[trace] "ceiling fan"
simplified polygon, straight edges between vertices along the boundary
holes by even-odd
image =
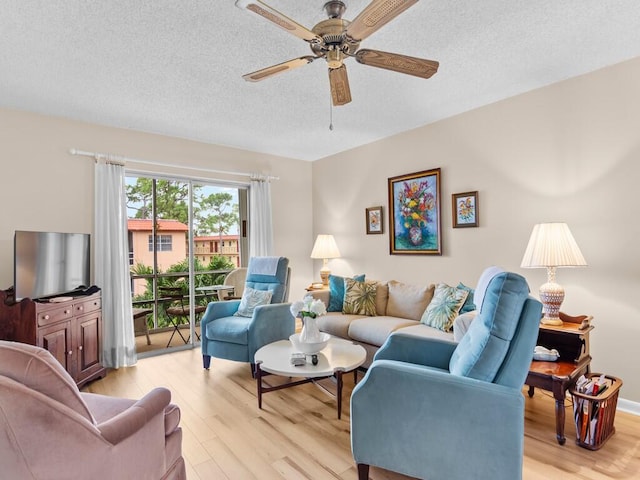
[[[352,56],[360,64],[381,68],[428,79],[436,73],[439,65],[437,61],[429,60],[375,50],[359,49],[360,42],[420,0],[373,0],[351,21],[341,18],[346,8],[344,1],[335,0],[327,1],[324,8],[329,18],[318,23],[310,30],[292,20],[260,0],[236,0],[236,6],[246,9],[263,17],[288,32],[308,42],[314,55],[303,56],[244,75],[244,80],[256,82],[307,64],[320,58],[327,60],[333,106],[341,106],[352,101],[346,67],[343,61]]]

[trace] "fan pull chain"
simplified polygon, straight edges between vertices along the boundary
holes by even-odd
[[[332,96],[331,92],[329,93],[329,97],[330,103],[329,101],[330,107],[330,119],[329,130],[332,131],[333,131],[333,107]]]

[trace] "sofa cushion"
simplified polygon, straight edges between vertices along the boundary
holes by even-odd
[[[424,338],[429,338],[440,339],[448,341],[453,341],[453,334],[450,332],[445,332],[441,330],[429,327],[423,324],[414,324],[414,325],[403,327],[396,331],[401,333]]]
[[[345,277],[329,274],[329,289],[330,293],[329,302],[327,309],[328,312],[342,312],[344,299],[345,289]],[[355,275],[351,278],[358,281],[365,281],[365,274],[360,275]]]
[[[469,377],[489,382],[493,381],[503,362],[508,350],[529,292],[528,284],[522,276],[514,273],[499,273],[492,278],[486,289],[481,310],[473,321],[451,357],[449,367],[452,374]]]
[[[426,286],[411,285],[391,280],[393,281],[388,282],[389,292],[389,298],[387,304],[386,315],[392,317],[397,317],[419,321],[426,308],[433,296],[435,288],[433,284]]]
[[[434,328],[447,332],[451,331],[454,319],[456,318],[469,293],[467,290],[455,288],[443,283],[441,283],[436,286],[433,298],[425,310],[421,318],[421,323]]]
[[[254,309],[258,306],[270,304],[273,293],[267,290],[258,290],[248,287],[246,287],[243,292],[241,300],[237,312],[233,315],[247,317],[252,317]]]
[[[389,288],[387,282],[381,282],[379,281],[377,285],[376,298],[376,314],[380,316],[386,315],[386,311],[389,293]]]
[[[351,322],[364,317],[360,315],[351,315],[331,312],[323,316],[317,317],[317,324],[320,331],[328,333],[331,335],[347,339],[349,338],[349,326]]]
[[[417,325],[419,322],[403,318],[384,316],[377,316],[375,317],[365,317],[353,320],[349,325],[348,336],[353,340],[379,346],[383,344],[391,333],[397,329],[413,325]]]
[[[453,331],[454,341],[459,343],[467,331],[472,322],[475,318],[478,312],[476,310],[468,312],[462,313],[457,317],[455,319],[453,323]]]
[[[345,293],[343,307],[343,313],[348,314],[354,314],[372,316],[376,316],[376,304],[375,300],[377,291],[377,282],[373,281],[358,281],[346,278],[345,281]]]

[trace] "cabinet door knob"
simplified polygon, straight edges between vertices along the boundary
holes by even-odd
[[[47,314],[45,316],[44,314],[44,319],[47,320],[51,317]]]
[[[74,353],[73,352],[71,349],[68,353],[69,357],[70,356]]]
[[[83,350],[83,346],[81,345],[78,347],[79,351],[82,351]]]
[[[83,306],[79,306],[78,308],[81,312],[83,310]]]

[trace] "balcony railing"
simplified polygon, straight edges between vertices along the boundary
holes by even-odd
[[[164,309],[167,302],[158,293],[158,286],[182,286],[186,303],[190,302],[189,281],[189,274],[185,272],[177,272],[173,273],[153,274],[131,274],[132,296],[132,307],[143,316],[143,321],[147,321],[149,336],[173,331],[173,326],[166,314]],[[213,285],[222,285],[225,277],[231,270],[225,269],[223,270],[208,270],[194,272],[194,283],[196,287],[193,304],[206,306],[210,301],[216,301],[220,298],[215,291],[198,290],[198,288]],[[170,346],[176,346],[176,338],[181,342],[181,337],[175,334]],[[141,281],[145,283],[144,292],[136,294],[136,285],[139,291],[143,289],[139,285]],[[199,318],[195,318],[197,328],[199,328]],[[183,328],[189,329],[189,325],[185,323]],[[148,310],[147,315],[143,310]]]

